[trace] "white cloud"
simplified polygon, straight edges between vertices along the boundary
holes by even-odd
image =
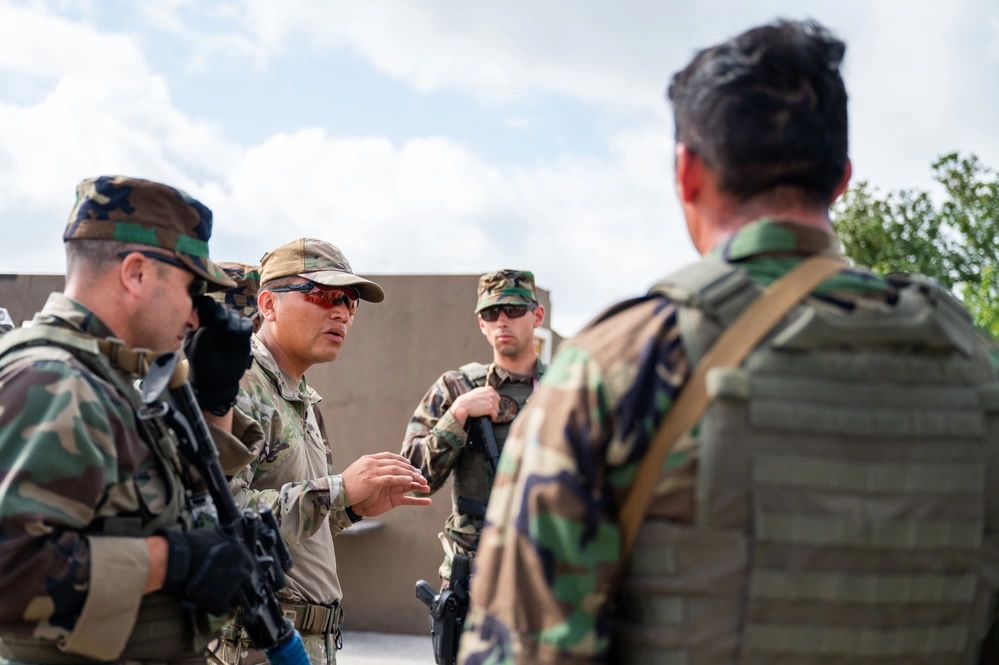
[[[439,3],[276,3],[254,0],[213,4],[176,0],[138,6],[163,29],[202,47],[192,63],[208,68],[221,56],[247,58],[257,67],[304,39],[315,49],[355,49],[382,71],[422,90],[456,89],[497,103],[542,91],[598,104],[626,128],[604,138],[601,157],[578,153],[569,142],[562,156],[525,165],[489,163],[467,146],[445,136],[416,136],[394,142],[379,136],[343,136],[327,128],[289,128],[249,147],[222,139],[222,130],[180,111],[172,98],[169,79],[146,60],[140,35],[110,34],[33,7],[0,5],[0,38],[13,47],[0,52],[0,232],[8,241],[0,245],[0,271],[57,272],[63,268],[59,234],[78,179],[100,173],[127,173],[163,180],[198,195],[216,211],[216,257],[253,262],[266,250],[302,235],[322,236],[342,246],[359,272],[473,273],[504,266],[530,268],[553,294],[556,329],[567,334],[611,300],[636,293],[693,255],[673,194],[670,132],[661,98],[667,76],[688,59],[692,51],[790,7],[800,17],[799,6],[774,1],[749,7],[715,1],[682,10],[664,3],[577,3],[570,13],[559,3],[460,6]],[[999,79],[999,64],[985,37],[996,29],[995,14],[974,13],[969,3],[935,7],[932,16],[889,2],[861,12],[857,3],[814,5],[849,41],[847,68],[856,173],[886,187],[923,183],[936,154],[954,149],[975,150],[989,165],[999,165],[999,140],[992,131],[996,92],[987,83]],[[1,91],[3,71],[49,80],[41,101],[12,103]]]
[[[509,265],[534,269],[542,286],[552,289],[556,330],[572,332],[599,308],[650,283],[678,255],[693,256],[679,226],[668,231],[662,217],[670,205],[668,144],[661,130],[624,132],[611,138],[607,159],[570,155],[540,166],[492,166],[466,147],[444,137],[417,137],[395,144],[382,137],[337,137],[318,127],[270,136],[258,145],[243,148],[220,139],[218,129],[178,111],[163,77],[138,65],[107,78],[66,63],[50,72],[61,77],[40,103],[0,105],[0,214],[4,237],[16,240],[0,244],[0,272],[59,272],[64,268],[60,238],[63,221],[73,202],[73,187],[82,177],[104,173],[125,173],[162,180],[198,195],[216,211],[216,257],[254,262],[263,252],[298,236],[319,236],[340,244],[360,272],[473,273]]]
[[[600,0],[581,0],[570,5],[554,0],[513,0],[457,6],[445,0],[427,0],[419,3],[298,1],[238,0],[212,5],[183,1],[184,11],[221,13],[240,17],[224,31],[203,30],[193,47],[253,59],[258,65],[304,40],[313,48],[332,52],[348,47],[364,57],[379,71],[423,91],[455,90],[498,104],[540,93],[561,95],[598,106],[627,123],[629,118],[642,122],[664,115],[663,91],[671,74],[686,63],[694,51],[751,26],[781,16],[820,19],[847,41],[846,79],[851,96],[852,144],[856,175],[892,188],[929,182],[929,164],[940,154],[954,150],[975,151],[988,163],[999,163],[999,136],[993,130],[999,99],[999,50],[994,46],[999,29],[999,4],[972,0],[957,0],[943,5],[929,0],[842,0],[770,0],[752,3],[710,0],[695,5],[639,0],[611,3]]]
[[[242,232],[251,236],[241,241],[243,256],[225,258],[253,261],[268,249],[300,236],[321,236],[341,246],[356,269],[371,273],[474,273],[501,267],[523,267],[535,270],[540,284],[553,290],[555,325],[562,332],[573,332],[602,306],[649,284],[676,262],[694,258],[676,214],[670,224],[668,147],[660,133],[633,132],[613,138],[609,160],[571,159],[536,168],[490,166],[462,147],[442,138],[414,139],[396,146],[381,138],[341,138],[313,129],[273,138],[247,152],[222,184],[201,188],[205,199],[216,211],[222,233],[226,220],[237,220]]]
[[[103,33],[85,24],[64,18],[35,7],[0,4],[0,71],[8,70],[39,77],[56,78],[70,74],[97,75],[106,78],[142,76],[149,71],[143,54],[136,41],[126,36]]]

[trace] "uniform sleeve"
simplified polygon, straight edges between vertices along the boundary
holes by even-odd
[[[288,446],[282,431],[282,424],[274,408],[252,397],[256,392],[253,382],[254,378],[248,371],[243,378],[237,400],[237,408],[260,425],[264,435],[263,445],[258,455],[246,466],[232,476],[229,485],[235,501],[240,508],[258,511],[268,507],[275,513],[284,540],[290,545],[298,544],[315,534],[326,520],[341,529],[343,520],[350,524],[344,512],[347,505],[347,497],[341,475],[329,475],[318,478],[286,482],[278,489],[255,489],[254,479],[261,464],[275,461]],[[336,514],[332,519],[331,512]]]
[[[151,454],[136,433],[130,407],[113,390],[76,365],[58,360],[37,359],[13,364],[0,375],[0,599],[0,632],[26,633],[59,642],[62,649],[105,661],[119,656],[135,622],[149,566],[142,538],[108,538],[83,535],[84,529],[98,516],[95,507],[105,503],[107,486],[130,483],[126,470],[144,468]],[[87,638],[99,626],[101,641]],[[115,580],[112,593],[100,580]]]
[[[515,421],[504,448],[490,499],[472,583],[472,604],[461,643],[459,664],[565,664],[607,662],[610,639],[611,580],[621,552],[617,510],[654,432],[687,374],[671,308],[660,300],[641,303],[632,334],[618,335],[609,342],[599,338],[601,330],[563,345],[527,407]],[[688,469],[687,460],[671,456],[666,468]]]
[[[450,411],[454,398],[462,393],[449,373],[442,376],[433,384],[419,404],[410,420],[402,446],[401,454],[422,472],[431,488],[431,493],[436,492],[446,481],[468,439],[467,432]]]

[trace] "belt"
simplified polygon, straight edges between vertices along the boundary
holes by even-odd
[[[295,627],[302,633],[327,635],[338,631],[340,625],[343,621],[344,613],[338,601],[330,605],[321,605],[302,602],[304,603],[281,603],[282,612],[285,617],[292,621]]]

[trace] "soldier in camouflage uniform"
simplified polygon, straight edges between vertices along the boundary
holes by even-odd
[[[491,497],[472,586],[472,607],[462,640],[459,663],[548,663],[972,663],[978,661],[995,605],[999,511],[996,367],[963,308],[941,288],[919,276],[885,278],[846,264],[799,302],[738,367],[716,367],[700,385],[711,400],[698,425],[676,441],[661,470],[631,558],[621,563],[620,508],[657,430],[713,342],[766,287],[809,258],[839,256],[827,209],[849,181],[846,94],[839,68],[846,47],[818,24],[782,21],[755,29],[698,53],[668,88],[676,123],[676,184],[692,240],[704,259],[675,273],[648,294],[615,305],[562,345],[539,389],[511,432]]]
[[[15,327],[14,323],[6,308],[0,307],[0,335],[10,331]]]
[[[230,486],[237,503],[244,508],[271,507],[278,519],[294,563],[280,596],[286,612],[301,633],[311,662],[318,665],[334,664],[343,612],[333,542],[335,536],[366,516],[376,516],[397,505],[429,505],[430,498],[407,496],[408,491],[430,492],[425,480],[402,456],[386,452],[361,457],[339,474],[334,473],[332,455],[326,433],[317,420],[316,404],[322,399],[307,383],[304,374],[314,364],[336,361],[353,322],[360,299],[379,303],[385,298],[381,286],[354,274],[344,255],[330,243],[303,237],[267,253],[261,261],[258,303],[262,326],[252,339],[252,365],[242,379],[236,409],[249,415],[262,426],[266,442],[256,459],[232,477]],[[238,627],[224,632],[219,659],[230,664],[263,662],[264,655],[241,644]]]
[[[0,343],[0,555],[0,655],[14,663],[203,662],[201,651],[213,633],[208,615],[226,615],[240,586],[248,582],[251,561],[245,548],[203,516],[199,520],[190,500],[196,482],[178,455],[175,435],[160,418],[137,418],[142,405],[133,386],[154,354],[179,350],[186,332],[200,326],[195,303],[208,285],[217,288],[234,284],[208,258],[208,242],[212,227],[212,211],[196,200],[172,187],[140,179],[106,176],[82,181],[64,235],[68,262],[65,293],[53,293],[30,327],[8,332]],[[244,347],[239,372],[229,377],[235,390],[249,354]]]
[[[260,282],[259,267],[235,262],[218,262],[218,267],[222,269],[227,276],[235,282],[235,286],[221,291],[217,291],[210,294],[214,298],[253,322],[253,332],[258,331],[262,322],[257,304],[257,298]]]
[[[476,312],[480,329],[494,352],[491,364],[471,363],[441,375],[424,396],[410,420],[402,446],[402,452],[426,477],[433,492],[441,488],[453,471],[455,476],[452,492],[452,512],[445,527],[448,551],[438,573],[446,586],[450,577],[453,552],[474,556],[482,527],[482,517],[463,514],[458,507],[458,496],[486,505],[494,477],[490,459],[481,442],[470,448],[469,418],[490,417],[498,446],[501,451],[512,421],[525,404],[546,369],[536,352],[533,331],[543,323],[545,310],[537,301],[534,276],[531,272],[506,269],[483,274],[478,282]]]

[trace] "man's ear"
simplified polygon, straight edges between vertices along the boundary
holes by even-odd
[[[272,292],[264,290],[259,292],[257,297],[258,309],[260,315],[263,320],[274,322],[276,316],[275,309],[277,299]]]
[[[533,327],[536,328],[540,327],[544,321],[545,310],[543,306],[539,304],[533,311],[534,319],[534,323]]]
[[[834,192],[833,197],[833,201],[837,200],[845,191],[847,188],[852,175],[852,162],[848,157],[844,166],[843,174]]]
[[[696,200],[705,182],[705,165],[701,157],[684,143],[677,143],[675,151],[675,173],[677,192],[681,203],[691,203]]]
[[[149,284],[151,271],[155,269],[151,261],[138,252],[131,252],[124,257],[119,268],[119,278],[125,293],[129,296],[137,298],[141,296],[145,287]]]

